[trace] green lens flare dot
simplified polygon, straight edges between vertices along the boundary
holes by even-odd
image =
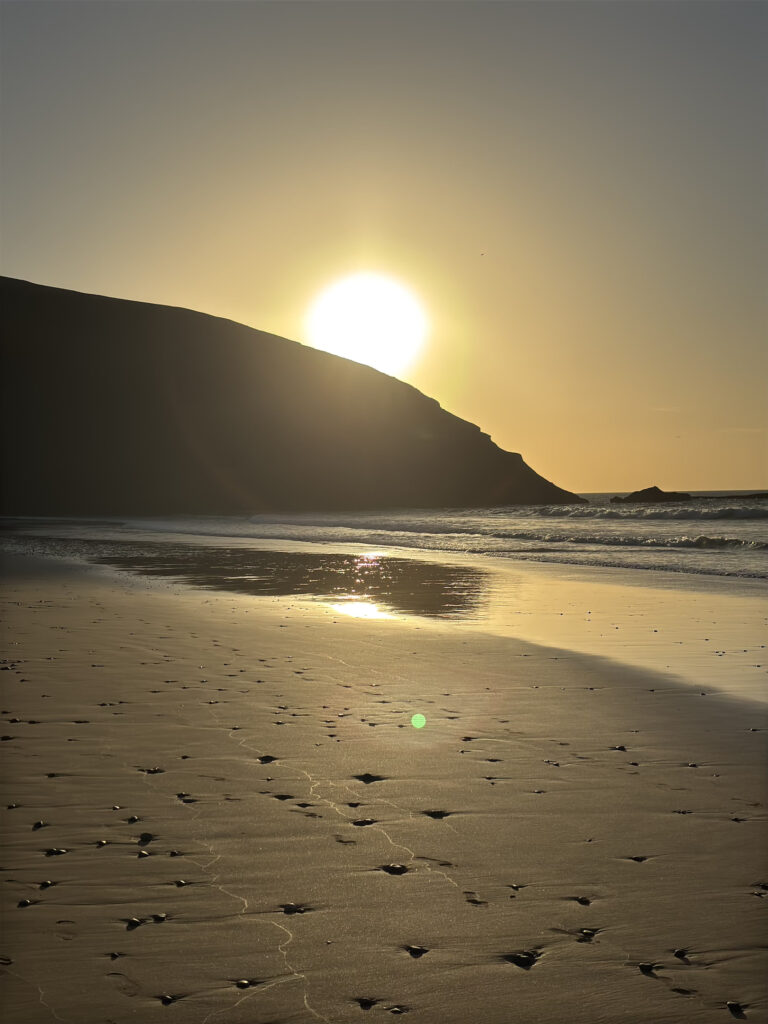
[[[412,716],[411,721],[412,726],[417,729],[420,729],[424,727],[426,723],[426,719],[423,714],[417,713]]]

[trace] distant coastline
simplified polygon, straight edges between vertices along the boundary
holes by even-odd
[[[762,500],[768,499],[768,491],[758,492],[699,492],[665,491],[654,485],[646,488],[626,493],[619,493],[610,497],[610,503],[684,503],[692,501],[701,501],[730,500],[739,501]]]

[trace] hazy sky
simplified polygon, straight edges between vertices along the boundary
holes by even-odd
[[[306,308],[324,286],[359,269],[391,274],[419,295],[433,324],[429,347],[404,378],[457,414],[471,420],[559,485],[581,492],[642,487],[755,488],[768,485],[766,422],[768,366],[765,291],[768,244],[764,110],[768,4],[725,0],[468,2],[365,0],[249,1],[2,2],[2,273],[50,285],[195,308],[302,341]]]

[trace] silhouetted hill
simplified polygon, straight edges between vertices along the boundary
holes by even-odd
[[[401,507],[488,506],[521,503],[564,503],[584,500],[542,479],[518,455],[501,451],[479,428],[448,413],[412,387],[365,366],[219,318],[183,309],[88,295],[0,277],[2,321],[2,513],[53,515],[210,513]]]

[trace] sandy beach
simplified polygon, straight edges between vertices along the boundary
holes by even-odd
[[[23,1022],[326,1022],[334,1024],[407,1015],[409,1021],[553,1024],[766,1020],[768,1001],[764,980],[767,894],[765,708],[608,660],[413,620],[358,621],[298,602],[213,592],[27,558],[7,558],[2,600],[3,661],[3,1005],[8,1020]]]

